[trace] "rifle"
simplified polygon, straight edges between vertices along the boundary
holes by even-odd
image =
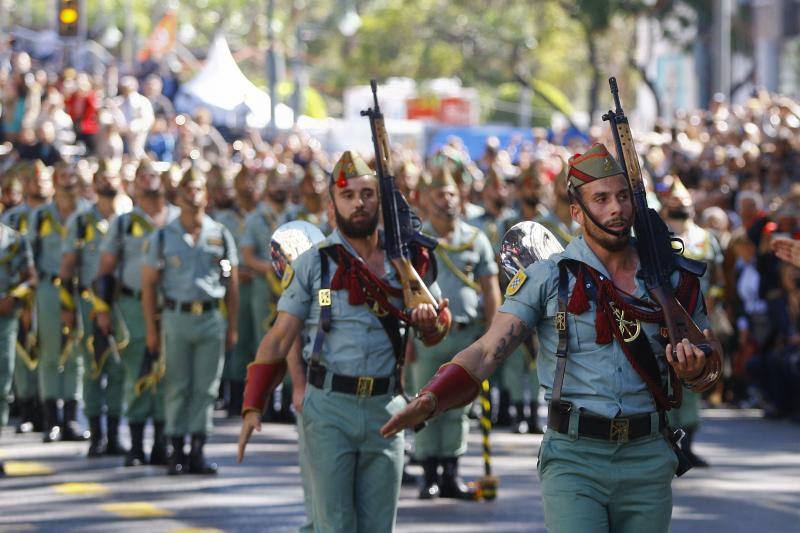
[[[675,237],[658,213],[647,205],[646,192],[638,158],[628,122],[621,106],[616,79],[611,77],[609,83],[616,110],[609,110],[602,118],[610,123],[618,157],[630,190],[635,212],[633,228],[636,236],[636,246],[647,289],[662,309],[668,331],[669,341],[674,350],[677,343],[686,338],[704,352],[707,358],[706,369],[699,380],[692,383],[692,389],[700,391],[707,389],[718,380],[721,370],[721,345],[716,339],[706,339],[689,314],[675,297],[671,281],[671,274],[679,268],[699,277],[706,271],[706,264],[682,256],[683,246],[681,239]],[[674,387],[675,406],[680,405],[680,387]],[[672,247],[674,242],[679,248]]]
[[[420,221],[396,186],[394,178],[391,174],[392,168],[391,153],[383,116],[378,104],[376,80],[370,80],[374,102],[374,107],[361,112],[361,116],[369,117],[375,154],[375,168],[379,181],[386,253],[399,274],[403,290],[404,305],[410,310],[422,303],[431,304],[439,311],[436,301],[412,265],[409,245],[414,243],[433,250],[438,244],[436,240],[419,232]]]

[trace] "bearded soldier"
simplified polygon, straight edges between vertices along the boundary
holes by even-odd
[[[67,222],[67,235],[64,243],[60,271],[61,287],[62,321],[72,330],[81,322],[82,337],[76,347],[76,356],[83,355],[84,364],[83,397],[85,414],[90,422],[90,445],[87,456],[94,457],[102,455],[122,455],[126,452],[120,443],[118,429],[123,406],[124,368],[118,354],[106,335],[95,331],[92,325],[95,311],[108,309],[104,301],[92,302],[91,285],[97,275],[101,256],[101,243],[108,231],[111,218],[116,214],[114,204],[121,187],[120,171],[110,162],[102,160],[94,176],[93,189],[98,198],[96,203],[86,210],[75,214]],[[106,417],[107,438],[104,438],[101,420],[104,404],[106,408]]]
[[[285,290],[279,302],[277,319],[259,347],[255,362],[249,366],[239,447],[239,461],[252,431],[259,428],[266,395],[276,388],[286,370],[286,356],[297,336],[304,330],[304,357],[308,367],[308,383],[302,408],[302,420],[308,464],[313,484],[314,527],[317,532],[393,531],[403,463],[403,438],[399,435],[387,440],[377,434],[378,428],[405,404],[399,393],[397,359],[402,352],[402,334],[398,326],[398,316],[410,320],[428,346],[439,342],[449,329],[450,315],[445,302],[440,302],[438,313],[431,304],[419,304],[407,315],[404,311],[397,274],[381,246],[377,227],[380,214],[379,183],[374,173],[359,156],[345,151],[334,168],[329,189],[335,210],[337,229],[325,240],[296,259],[284,276]],[[428,268],[425,255],[418,249],[416,267],[423,277]]]
[[[622,531],[668,531],[672,509],[671,482],[680,461],[665,435],[666,411],[671,404],[667,384],[668,366],[690,390],[712,386],[714,369],[704,351],[684,338],[674,346],[662,343],[663,312],[655,306],[637,273],[641,265],[630,235],[634,211],[629,185],[620,166],[602,145],[595,145],[585,154],[572,157],[568,173],[572,215],[582,227],[583,235],[572,240],[565,250],[520,270],[506,289],[506,298],[487,333],[441,368],[412,403],[381,429],[390,438],[398,431],[470,401],[478,394],[479,385],[535,326],[540,342],[538,373],[549,404],[548,428],[540,447],[538,469],[541,481],[546,525],[549,532]],[[677,297],[701,328],[707,323],[696,276],[680,269],[671,275]]]
[[[164,465],[167,460],[167,449],[164,431],[165,418],[163,385],[159,383],[163,373],[163,361],[159,359],[159,352],[148,351],[145,344],[146,328],[142,305],[141,273],[147,242],[151,235],[178,216],[179,209],[167,203],[161,177],[148,159],[139,161],[134,180],[134,210],[118,216],[110,222],[108,233],[102,245],[101,263],[95,289],[96,295],[110,310],[100,309],[97,314],[98,326],[107,334],[114,333],[111,309],[116,310],[128,333],[128,344],[120,348],[120,356],[125,368],[124,391],[127,417],[131,438],[131,447],[124,461],[125,466],[131,467],[145,464]],[[144,451],[144,429],[149,418],[153,422],[154,440],[148,459]]]
[[[14,381],[15,403],[19,402],[20,420],[17,429],[18,434],[42,430],[42,408],[40,404],[37,371],[39,360],[33,318],[35,298],[29,298],[22,304],[16,349],[17,360],[14,369]],[[30,164],[20,165],[16,170],[23,182],[25,197],[23,203],[4,212],[0,218],[0,222],[10,227],[25,237],[29,234],[31,214],[34,210],[50,201],[53,194],[52,176],[48,168],[40,160]]]
[[[172,452],[168,461],[167,474],[216,474],[218,465],[205,459],[204,449],[208,436],[213,429],[213,410],[224,362],[224,351],[235,346],[238,303],[237,252],[233,237],[225,227],[205,214],[208,199],[205,178],[196,168],[189,168],[178,186],[179,216],[150,236],[142,269],[142,306],[145,318],[147,350],[158,353],[162,346],[162,332],[166,368],[163,382],[165,398],[166,434],[171,440]],[[159,292],[164,304],[162,324],[157,319]],[[190,436],[191,450],[187,458],[184,451],[186,436]],[[226,312],[224,317],[221,311],[223,300]]]
[[[39,277],[36,298],[40,361],[38,369],[40,394],[43,400],[45,424],[43,442],[51,442],[61,439],[69,441],[88,440],[88,434],[81,430],[77,423],[77,412],[81,391],[80,383],[83,371],[82,360],[73,353],[73,347],[80,333],[62,322],[60,313],[53,311],[60,308],[59,292],[62,281],[59,275],[64,240],[67,235],[67,219],[80,209],[78,194],[78,178],[74,165],[61,163],[56,166],[54,177],[55,193],[53,201],[38,208],[32,213],[29,232],[35,261]],[[63,400],[63,418],[59,415],[58,400]]]
[[[439,270],[437,282],[444,296],[448,298],[453,321],[450,333],[443,341],[434,346],[427,346],[420,340],[415,340],[416,361],[410,367],[414,383],[424,384],[433,376],[437,369],[455,353],[466,347],[482,334],[500,303],[497,265],[491,243],[479,229],[462,221],[460,217],[460,204],[457,186],[447,166],[433,168],[431,181],[425,193],[429,208],[429,222],[422,227],[424,232],[438,238],[439,244],[435,250]],[[415,436],[415,455],[424,469],[424,480],[419,496],[422,500],[439,496],[446,498],[474,499],[474,491],[462,482],[458,474],[458,460],[466,451],[469,426],[466,408],[451,411],[436,419]]]

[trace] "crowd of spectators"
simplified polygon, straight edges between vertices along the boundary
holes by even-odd
[[[769,246],[775,235],[800,236],[800,183],[797,178],[800,158],[800,104],[789,98],[758,90],[741,106],[716,97],[707,110],[681,111],[666,125],[657,125],[650,133],[635,132],[652,205],[658,209],[678,187],[686,187],[692,220],[713,234],[719,250],[706,301],[714,329],[726,347],[725,383],[707,398],[711,403],[764,408],[767,416],[800,419],[800,294],[797,269],[776,259]],[[120,77],[119,82],[68,69],[58,73],[36,68],[25,53],[13,55],[9,69],[0,70],[0,172],[9,169],[19,160],[40,160],[50,166],[63,159],[93,161],[109,159],[123,162],[123,170],[145,156],[173,167],[209,163],[232,175],[234,166],[245,165],[258,169],[282,168],[297,179],[293,198],[301,202],[303,178],[311,168],[329,170],[336,154],[325,154],[316,140],[301,132],[284,133],[268,141],[252,130],[227,141],[213,125],[208,111],[199,108],[193,115],[177,114],[158,74]],[[602,128],[594,127],[584,141],[571,140],[569,146],[562,146],[550,131],[535,129],[531,141],[514,140],[504,147],[496,138],[488,138],[483,155],[472,160],[456,137],[442,148],[463,166],[459,179],[468,208],[479,213],[486,198],[482,193],[484,177],[494,172],[503,179],[502,202],[523,202],[532,189],[543,206],[554,202],[554,183],[569,156],[595,141],[613,144]],[[418,152],[397,150],[395,175],[411,203],[422,209],[419,190],[426,177],[426,162]],[[520,179],[531,168],[538,181],[531,190]]]

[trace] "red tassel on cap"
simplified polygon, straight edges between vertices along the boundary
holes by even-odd
[[[343,168],[341,169],[340,170],[339,175],[336,183],[339,188],[343,188],[347,186],[347,179],[346,174],[344,170],[344,168]]]

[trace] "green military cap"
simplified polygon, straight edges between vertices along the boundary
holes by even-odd
[[[139,160],[137,167],[136,174],[137,176],[143,174],[147,172],[156,172],[152,162],[148,157],[144,157]]]
[[[208,182],[205,175],[196,165],[192,165],[184,172],[181,178],[179,183],[179,187],[183,187],[189,183],[195,181],[199,182],[204,188]]]
[[[425,189],[437,189],[452,186],[457,188],[457,184],[454,178],[449,165],[446,164],[442,165],[435,165],[430,168],[429,178],[425,184]]]
[[[338,187],[343,188],[346,186],[349,179],[363,176],[375,176],[374,172],[360,156],[354,152],[349,151],[345,151],[339,159],[334,167],[331,177]]]
[[[497,164],[492,164],[487,170],[485,174],[484,179],[485,186],[493,185],[506,180],[506,174],[501,166]]]
[[[115,176],[119,174],[121,170],[119,166],[113,160],[107,159],[101,159],[98,163],[97,169],[95,172],[95,176],[104,175],[108,175]]]
[[[623,174],[623,170],[613,156],[611,155],[603,144],[597,143],[592,146],[586,153],[573,155],[569,161],[568,180],[571,185],[575,187],[579,187],[587,183],[600,179],[616,175]]]
[[[22,183],[18,176],[16,172],[12,173],[7,173],[2,180],[1,185],[3,190],[13,190],[22,191],[23,187]]]
[[[311,162],[305,167],[303,177],[304,180],[308,180],[314,182],[322,181],[327,178],[327,174],[320,165],[316,162]]]
[[[529,180],[535,180],[539,179],[541,173],[539,165],[534,163],[528,166],[528,167],[521,171],[518,177],[518,181],[520,184],[524,183]]]

